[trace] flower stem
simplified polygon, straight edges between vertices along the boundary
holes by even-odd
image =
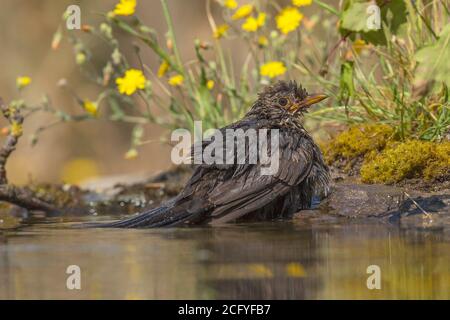
[[[173,45],[174,54],[180,69],[184,71],[184,69],[179,51],[177,45],[176,38],[175,40],[175,35],[172,18],[170,14],[166,0],[161,0],[161,2],[165,19],[168,26],[168,33],[169,37],[172,41]]]

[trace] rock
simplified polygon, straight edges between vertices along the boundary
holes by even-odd
[[[336,217],[355,218],[379,218],[386,219],[391,222],[410,220],[412,216],[433,220],[437,220],[450,225],[450,194],[448,190],[442,190],[438,192],[425,192],[384,185],[372,185],[342,182],[335,184],[329,197],[323,201],[316,210],[309,210],[300,212],[294,217],[302,218],[311,214]]]
[[[391,210],[399,207],[405,196],[402,189],[384,185],[349,184],[340,183],[335,185],[330,196],[320,205],[320,210],[334,215],[346,217],[366,217],[381,216]]]

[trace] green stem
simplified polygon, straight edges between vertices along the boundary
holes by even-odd
[[[165,19],[168,26],[168,34],[170,39],[171,39],[176,60],[177,60],[177,64],[179,65],[181,70],[184,70],[180,54],[178,49],[177,44],[175,37],[175,35],[172,18],[170,14],[166,0],[161,0],[161,2]]]
[[[417,7],[417,5],[413,2],[412,1],[413,8],[414,8],[416,12],[424,23],[427,28],[436,40],[437,39],[439,38],[432,28],[430,22],[422,15]]]
[[[178,61],[175,65],[172,61],[172,60],[168,54],[158,46],[156,42],[153,41],[147,37],[142,35],[126,23],[122,21],[117,19],[113,19],[113,22],[121,29],[136,37],[141,40],[151,48],[161,59],[166,61],[170,66],[172,68],[178,73],[182,73],[182,71],[178,63]]]
[[[323,2],[318,0],[314,0],[314,2],[324,9],[337,16],[340,16],[339,12],[336,9],[329,5],[324,3]]]

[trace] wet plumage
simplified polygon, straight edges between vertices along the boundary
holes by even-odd
[[[302,115],[311,105],[324,99],[325,95],[308,95],[305,89],[293,82],[279,82],[263,91],[244,118],[219,130],[225,134],[225,129],[279,129],[279,170],[273,175],[261,175],[261,162],[254,164],[201,164],[196,166],[192,176],[178,196],[161,206],[128,219],[107,224],[95,225],[95,227],[138,228],[178,226],[189,224],[216,224],[246,220],[267,220],[290,217],[295,212],[310,207],[314,197],[322,198],[327,195],[329,188],[329,172],[318,147],[302,125]],[[201,146],[206,147],[211,141],[203,141]]]

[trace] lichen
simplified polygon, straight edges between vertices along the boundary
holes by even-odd
[[[352,127],[336,136],[330,143],[323,148],[325,160],[330,165],[332,165],[339,161],[343,166],[344,171],[350,169],[349,166],[353,164],[355,159],[363,159],[365,155],[373,151],[379,151],[383,149],[394,134],[394,130],[390,126],[382,124],[369,124],[371,125],[356,126]]]
[[[392,184],[403,180],[416,178],[428,180],[428,181],[441,178],[449,174],[450,170],[450,142],[435,143],[426,141],[414,140],[410,140],[405,142],[392,142],[386,145],[385,149],[377,153],[371,153],[366,157],[360,170],[361,180],[367,183],[379,183]]]

